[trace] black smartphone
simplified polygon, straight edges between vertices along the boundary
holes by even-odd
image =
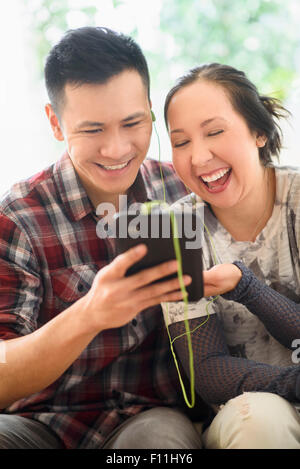
[[[120,212],[115,215],[116,253],[118,255],[139,244],[145,244],[147,247],[147,255],[127,270],[126,277],[142,270],[176,258],[173,237],[174,236],[173,227],[169,211],[153,211],[148,214],[131,214],[127,212]],[[202,258],[202,243],[203,223],[197,213],[182,214],[181,212],[175,213],[173,211],[177,232],[177,238],[179,242],[182,262],[182,268],[183,274],[187,274],[191,276],[192,280],[191,284],[186,287],[189,301],[199,301],[203,296],[203,282],[202,273],[203,269]],[[163,281],[177,276],[176,273],[157,281]]]

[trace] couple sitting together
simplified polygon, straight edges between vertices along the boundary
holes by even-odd
[[[147,64],[139,46],[129,37],[104,28],[85,27],[69,31],[50,51],[45,64],[45,79],[50,102],[44,107],[55,138],[66,143],[66,152],[56,163],[28,179],[15,184],[2,198],[0,219],[0,448],[198,449],[203,448],[300,448],[300,287],[300,169],[276,166],[271,159],[280,155],[282,138],[278,120],[288,113],[277,100],[260,94],[243,72],[229,66],[213,63],[198,66],[182,76],[168,94],[165,103],[165,119],[172,147],[173,165],[146,158],[151,136],[153,121]],[[120,255],[115,255],[115,239],[100,239],[96,234],[98,204],[112,202],[118,211],[119,195],[127,195],[128,204],[166,199],[169,204],[199,202],[204,206],[203,273],[204,295],[198,302],[189,302],[188,314],[195,373],[196,406],[190,409],[184,402],[176,365],[170,349],[169,332],[186,386],[190,377],[188,338],[185,330],[183,294],[178,277],[168,278],[178,270],[178,261],[169,261],[127,277],[125,272],[146,254],[145,245],[139,245]],[[185,274],[182,281],[187,286],[194,280]]]

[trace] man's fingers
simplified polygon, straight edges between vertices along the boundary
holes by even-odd
[[[136,288],[140,288],[153,282],[175,273],[178,271],[178,264],[176,260],[164,262],[156,266],[145,269],[129,277],[128,278],[128,282]]]
[[[116,257],[109,265],[109,269],[107,269],[107,274],[115,278],[122,278],[125,274],[128,269],[137,262],[144,257],[147,252],[147,246],[143,244],[134,247]]]
[[[149,286],[140,289],[138,293],[137,300],[143,302],[143,301],[147,302],[154,298],[156,299],[161,297],[166,294],[175,293],[181,294],[180,285],[178,278],[173,279],[162,282],[159,282]],[[184,285],[186,286],[191,283],[192,280],[190,276],[185,275],[183,278]],[[159,301],[165,301],[164,299]]]
[[[142,309],[145,309],[156,305],[165,302],[170,302],[183,301],[183,294],[182,292],[177,290],[172,292],[166,293],[159,296],[153,297],[144,302]]]

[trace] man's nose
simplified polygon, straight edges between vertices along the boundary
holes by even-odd
[[[102,157],[103,157],[115,160],[119,160],[123,157],[128,155],[131,150],[131,145],[127,137],[117,130],[106,135],[105,138],[101,140],[100,148],[99,149]]]

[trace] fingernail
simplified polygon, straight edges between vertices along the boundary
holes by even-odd
[[[189,283],[193,280],[192,279],[189,275],[185,275],[184,277],[184,281]]]

